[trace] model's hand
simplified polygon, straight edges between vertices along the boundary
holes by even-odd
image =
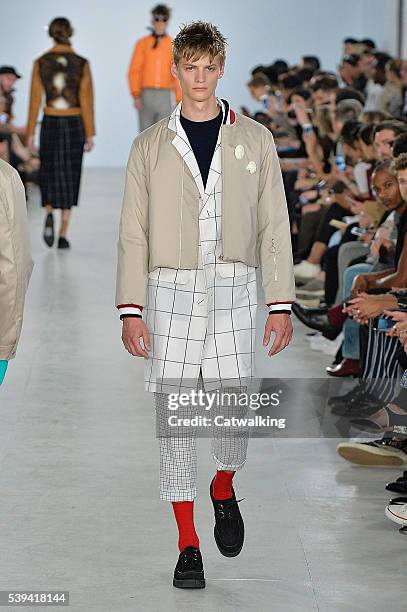
[[[141,96],[134,96],[134,105],[137,110],[141,110],[143,106],[142,101],[140,97]]]
[[[149,334],[146,324],[141,318],[135,317],[127,317],[123,319],[122,338],[123,343],[127,351],[134,356],[142,356],[148,359],[149,357],[148,353],[142,347],[140,343],[140,339],[143,338],[143,346],[149,351],[151,348]]]
[[[89,136],[91,137],[87,137],[84,146],[84,150],[85,152],[89,152],[93,149],[94,145],[94,141],[93,137]]]
[[[293,330],[290,315],[283,313],[279,313],[275,314],[270,314],[267,318],[263,340],[263,346],[267,346],[269,344],[271,332],[275,333],[274,343],[268,353],[269,356],[274,355],[286,348],[292,338]]]

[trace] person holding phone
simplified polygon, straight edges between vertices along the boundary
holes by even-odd
[[[2,383],[7,370],[8,362],[15,357],[22,326],[25,295],[34,265],[32,259],[28,231],[25,192],[24,187],[17,171],[4,161],[0,160],[0,268],[1,274],[0,295],[0,384]]]

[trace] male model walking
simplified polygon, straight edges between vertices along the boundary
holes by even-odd
[[[181,98],[181,92],[178,80],[171,74],[172,48],[172,38],[165,32],[172,12],[165,4],[160,4],[152,9],[152,21],[151,34],[138,40],[135,46],[128,72],[128,79],[130,92],[133,97],[135,106],[139,113],[140,131],[144,130],[164,117],[168,116],[174,107],[174,93],[177,104]]]
[[[169,394],[195,388],[238,389],[254,376],[255,325],[257,304],[256,267],[260,266],[266,302],[271,309],[265,325],[263,344],[267,347],[272,331],[276,334],[268,356],[274,355],[289,344],[292,333],[290,312],[295,293],[288,214],[279,163],[272,135],[265,127],[231,109],[226,101],[215,97],[216,86],[224,71],[226,40],[211,23],[195,22],[182,28],[174,40],[172,72],[179,79],[182,90],[182,101],[171,114],[138,136],[133,143],[128,163],[119,235],[116,304],[123,322],[122,337],[126,349],[133,355],[145,357],[145,389],[154,393],[158,424],[168,421]],[[196,451],[194,434],[183,436],[159,435],[160,457],[160,498],[172,502],[179,533],[179,557],[174,573],[173,585],[182,588],[202,588],[205,583],[199,540],[193,521],[193,506],[196,495]],[[244,525],[232,485],[233,475],[245,464],[248,434],[244,428],[232,433],[220,428],[213,433],[212,448],[217,470],[209,488],[215,515],[215,541],[222,555],[232,557],[240,553],[244,539]]]
[[[32,260],[28,228],[25,192],[23,184],[17,171],[4,161],[0,159],[0,386],[3,381],[9,361],[15,358],[22,328],[25,297],[34,264]]]

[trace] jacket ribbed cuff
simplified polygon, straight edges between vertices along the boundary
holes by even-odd
[[[269,313],[276,312],[286,312],[290,314],[292,309],[292,302],[278,302],[274,303],[270,303],[266,305],[269,307]]]
[[[134,315],[142,317],[142,314],[143,306],[142,306],[135,304],[121,304],[116,307],[119,311],[119,313],[120,319],[124,318],[124,315]]]

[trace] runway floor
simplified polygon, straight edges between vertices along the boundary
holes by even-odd
[[[142,359],[131,358],[121,345],[121,325],[114,307],[117,235],[124,170],[89,169],[85,172],[80,206],[74,211],[70,234],[72,249],[68,252],[47,248],[41,238],[43,215],[36,193],[29,201],[29,219],[35,265],[28,295],[23,333],[16,360],[11,363],[0,396],[2,423],[0,434],[0,590],[35,589],[69,589],[71,612],[189,611],[358,612],[406,609],[407,540],[383,515],[387,500],[384,484],[400,475],[398,470],[351,467],[336,455],[336,439],[251,439],[246,468],[236,475],[235,486],[246,525],[246,541],[241,555],[233,559],[222,558],[212,538],[213,513],[207,490],[215,466],[209,454],[209,440],[199,440],[199,493],[195,507],[196,524],[201,543],[207,581],[206,590],[184,591],[172,587],[172,573],[178,556],[176,528],[170,503],[158,499],[158,445],[155,438],[152,396],[144,390]],[[329,356],[309,351],[304,328],[298,323],[291,348],[270,360],[258,341],[258,371],[260,376],[321,377]],[[266,309],[260,308],[258,325],[262,327]]]

